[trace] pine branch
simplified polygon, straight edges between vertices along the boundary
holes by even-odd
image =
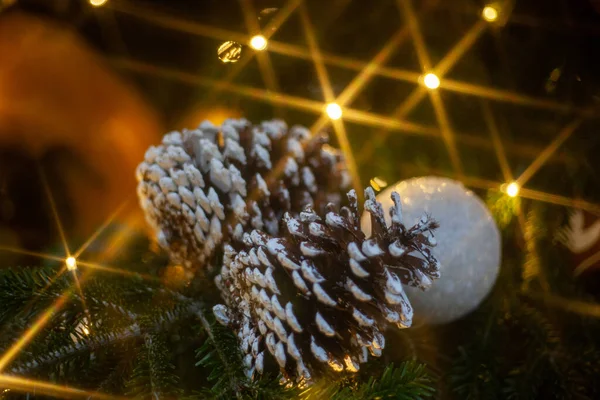
[[[131,378],[127,384],[128,389],[127,394],[133,396],[137,399],[162,399],[177,398],[181,392],[177,386],[178,378],[173,372],[175,368],[170,361],[171,355],[169,349],[158,335],[144,334],[144,343],[138,355],[136,364]]]
[[[237,339],[232,335],[230,331],[213,321],[209,322],[201,309],[196,313],[208,337],[203,346],[198,349],[196,356],[199,360],[196,365],[212,370],[208,376],[208,380],[214,382],[210,392],[213,398],[227,398],[227,396],[234,396],[238,399],[243,399],[242,392],[248,385],[248,381],[243,372],[241,356],[238,349]]]
[[[411,361],[405,361],[395,368],[393,364],[388,365],[379,378],[371,377],[365,382],[359,382],[352,377],[341,380],[332,384],[329,380],[323,380],[308,388],[301,393],[300,397],[305,399],[352,400],[396,399],[402,400],[430,398],[435,392],[431,375],[427,371],[424,365]]]

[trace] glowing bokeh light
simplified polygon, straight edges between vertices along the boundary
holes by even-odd
[[[516,182],[512,182],[506,186],[506,190],[505,190],[509,197],[516,197],[519,193],[520,189],[518,184]]]
[[[265,50],[267,46],[267,39],[262,35],[254,35],[250,40],[250,47],[251,47],[256,50],[259,51]]]
[[[95,7],[99,7],[107,3],[108,0],[89,0],[90,5],[94,6]]]
[[[326,112],[330,119],[335,120],[339,120],[342,116],[342,110],[340,106],[336,103],[329,103],[326,108]]]
[[[65,263],[69,271],[73,271],[77,269],[77,262],[75,257],[71,256],[70,256],[66,258]]]
[[[430,89],[437,89],[440,85],[440,80],[437,75],[436,75],[432,73],[427,73],[423,78],[423,82],[426,87]]]
[[[492,22],[496,21],[498,17],[498,13],[497,9],[492,6],[485,6],[482,11],[482,18],[488,22]]]

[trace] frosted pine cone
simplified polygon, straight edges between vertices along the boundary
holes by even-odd
[[[238,120],[228,119],[220,128],[205,120],[196,130],[175,131],[165,135],[161,145],[150,147],[137,171],[139,199],[147,220],[154,229],[160,244],[169,252],[172,260],[189,268],[201,266],[205,261],[224,240],[237,248],[241,243],[242,233],[254,229],[278,236],[279,222],[284,212],[303,209],[308,204],[323,212],[329,202],[339,203],[342,194],[349,185],[349,178],[339,153],[326,145],[326,136],[312,137],[306,128],[297,125],[289,129],[283,121],[273,120],[254,125],[243,119]]]
[[[369,355],[380,356],[385,344],[383,330],[390,323],[402,328],[410,327],[413,311],[402,285],[414,286],[426,290],[439,275],[439,264],[430,251],[435,242],[433,233],[438,224],[427,216],[409,230],[403,225],[400,199],[397,193],[391,194],[395,205],[389,209],[392,219],[391,227],[386,227],[382,205],[375,200],[374,192],[370,188],[365,191],[365,210],[371,213],[373,234],[368,240],[361,230],[355,191],[348,192],[349,207],[343,207],[338,214],[330,204],[326,213],[318,213],[308,206],[297,218],[286,213],[283,219],[284,225],[280,237],[273,237],[258,230],[243,234],[244,249],[238,252],[231,245],[225,248],[224,264],[217,282],[222,291],[226,305],[216,305],[213,310],[219,321],[237,331],[249,376],[264,371],[267,354],[271,355],[286,377],[309,380],[314,376],[343,371],[356,372]]]

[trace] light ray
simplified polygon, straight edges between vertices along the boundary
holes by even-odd
[[[432,90],[429,93],[445,145],[450,157],[451,162],[455,171],[461,176],[463,175],[462,165],[450,123],[439,93],[438,91]],[[431,71],[431,62],[419,24],[411,4],[410,0],[397,0],[398,6],[404,12],[411,36],[423,71]]]
[[[436,74],[441,77],[447,74],[455,65],[472,47],[486,30],[487,26],[485,22],[480,20],[472,26],[469,30],[449,52],[444,57],[435,67],[434,70]]]
[[[428,71],[432,70],[432,63],[426,48],[425,42],[412,6],[410,2],[412,0],[397,0],[398,8],[403,11],[409,31],[413,40],[413,42],[422,71]]]
[[[432,70],[440,79],[450,71],[462,56],[470,49],[485,30],[486,24],[482,21],[478,21],[459,41]],[[414,90],[398,108],[394,111],[393,115],[404,119],[420,102],[426,95],[428,91],[420,86]],[[418,27],[418,22],[416,26]]]
[[[279,87],[273,66],[272,65],[269,55],[265,52],[260,52],[256,54],[262,78],[267,88],[272,91],[279,91]],[[260,27],[257,21],[257,16],[252,4],[249,0],[239,0],[246,27],[250,35],[255,35],[261,33],[265,39],[264,46],[266,48],[269,39],[261,32]]]
[[[496,156],[502,172],[504,180],[507,182],[513,181],[513,177],[500,137],[492,112],[488,103],[482,100],[482,113],[491,136]]]
[[[600,216],[600,205],[580,199],[576,199],[554,194],[547,193],[539,191],[521,187],[519,193],[520,197],[552,204],[576,208],[589,212],[597,216]]]
[[[58,212],[51,192],[44,172],[42,168],[38,165],[39,172],[44,189],[50,205],[54,220],[55,220],[56,226],[59,233],[62,244],[63,245],[66,257],[71,256],[68,246],[66,238],[62,224],[58,215]]]
[[[598,262],[600,261],[600,251],[595,253],[591,256],[587,258],[575,268],[574,272],[574,276],[580,276],[580,275]]]
[[[29,326],[29,327],[11,347],[7,350],[5,352],[0,359],[0,373],[18,354],[37,334],[50,320],[66,303],[71,293],[70,291],[66,291],[52,304],[41,315],[36,321]]]
[[[139,277],[145,280],[152,281],[160,281],[160,279],[156,277],[150,275],[126,270],[114,267],[112,267],[93,262],[87,261],[78,261],[78,265],[104,272],[121,275],[122,276]]]
[[[562,309],[569,312],[591,317],[600,318],[600,304],[581,301],[579,300],[568,299],[563,297],[544,293],[537,293],[529,291],[525,294],[533,298],[541,300],[551,306]]]
[[[439,92],[431,90],[430,95],[436,116],[439,123],[443,139],[450,157],[453,168],[458,173],[459,177],[463,175],[463,168],[456,144],[455,136],[453,132],[444,106]]]
[[[138,73],[151,75],[166,79],[170,79],[196,86],[217,87],[221,90],[230,92],[259,101],[263,101],[272,104],[280,104],[286,107],[302,111],[312,112],[321,115],[325,105],[320,102],[279,93],[271,93],[266,90],[228,83],[168,68],[161,67],[133,60],[120,58],[109,59],[115,67],[127,69]],[[389,129],[409,134],[437,137],[442,135],[438,128],[383,116],[372,113],[346,108],[344,112],[344,120],[363,125]],[[524,144],[505,143],[505,149],[515,155],[533,158],[540,154],[541,148]],[[462,133],[464,134],[456,134],[457,141],[479,149],[494,149],[488,140],[476,135]],[[375,146],[368,146],[360,152],[360,162],[371,156]],[[550,160],[557,162],[565,162],[572,159],[563,154],[554,154]],[[381,135],[375,135],[372,140],[376,144],[385,138]]]
[[[4,246],[0,246],[0,251],[5,251],[25,255],[42,258],[47,260],[63,262],[65,261],[65,257],[61,257],[49,254],[31,251],[26,250],[13,247]]]
[[[573,105],[569,104],[560,103],[550,100],[523,95],[518,93],[484,86],[475,84],[448,79],[444,79],[440,84],[440,88],[446,90],[463,94],[501,102],[510,103],[515,105],[548,110],[555,111],[565,114],[574,113],[583,116],[590,117],[597,114],[594,110],[578,108]]]
[[[517,182],[522,188],[529,180],[547,161],[569,137],[580,127],[583,122],[583,119],[576,119],[564,128],[557,136],[539,155],[517,179]]]
[[[444,79],[441,83],[441,88],[469,95],[536,108],[548,109],[564,113],[575,113],[582,116],[594,116],[598,114],[593,108],[583,109],[570,104],[564,104],[546,99],[527,96],[513,92],[496,89],[480,85]],[[165,15],[128,3],[111,2],[108,6],[116,11],[124,13],[162,27],[200,36],[223,40],[233,40],[244,43],[248,38],[245,34]],[[368,62],[352,58],[321,52],[323,63],[357,71],[361,71],[368,66]],[[311,60],[310,52],[305,47],[269,40],[269,51],[306,60]],[[373,72],[377,75],[407,82],[418,83],[420,74],[412,71],[389,67],[381,67]],[[290,14],[300,1],[300,0],[290,1]],[[285,7],[280,10],[283,16],[282,20],[287,19],[287,15],[283,13]],[[242,59],[235,67],[241,66],[245,59]],[[264,35],[269,38],[269,31]]]
[[[0,375],[0,387],[6,388],[23,393],[34,393],[64,399],[86,399],[109,400],[124,400],[129,398],[118,396],[110,394],[110,395],[97,392],[93,392],[62,385],[59,385],[48,382],[35,380],[9,375]]]
[[[382,48],[365,67],[361,69],[357,75],[353,79],[344,89],[337,99],[338,103],[342,106],[352,103],[354,99],[371,80],[377,75],[383,64],[387,62],[389,58],[396,50],[400,46],[410,37],[408,28],[406,25],[397,30],[395,34],[386,42]],[[329,122],[327,118],[322,115],[313,125],[310,130],[313,132],[317,132],[324,128]],[[432,0],[426,2],[421,11],[429,11],[433,6],[438,4],[438,0]]]
[[[320,50],[317,43],[313,28],[308,15],[304,2],[299,8],[299,12],[304,30],[304,33],[307,40],[319,81],[327,103],[334,103],[334,93],[330,82],[329,77],[321,56]],[[332,120],[335,133],[341,148],[347,167],[352,179],[353,186],[360,199],[362,195],[362,187],[352,149],[348,139],[344,124],[341,119],[334,119]]]
[[[313,63],[315,67],[320,85],[324,95],[324,99],[326,103],[334,102],[335,98],[328,75],[323,62],[320,50],[318,47],[317,42],[312,25],[309,19],[307,10],[303,2],[299,9],[299,14],[301,18],[304,33],[306,38]]]
[[[129,199],[123,202],[105,221],[79,248],[73,255],[76,259],[96,240],[98,236],[102,234],[106,229],[122,211],[125,208],[129,201]]]

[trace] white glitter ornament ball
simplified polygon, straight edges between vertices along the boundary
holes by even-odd
[[[430,324],[441,324],[450,322],[460,318],[477,308],[490,291],[496,280],[499,272],[501,243],[499,231],[489,211],[481,199],[458,182],[450,179],[430,176],[410,179],[391,186],[376,197],[386,210],[392,203],[391,192],[396,191],[401,195],[404,223],[408,226],[413,225],[425,213],[429,213],[441,226],[436,232],[437,246],[433,249],[433,253],[441,263],[441,278],[426,292],[410,287],[405,287],[415,311],[415,320]],[[362,228],[366,235],[370,235],[370,215],[362,215]],[[386,223],[391,224],[390,216],[386,214]]]

